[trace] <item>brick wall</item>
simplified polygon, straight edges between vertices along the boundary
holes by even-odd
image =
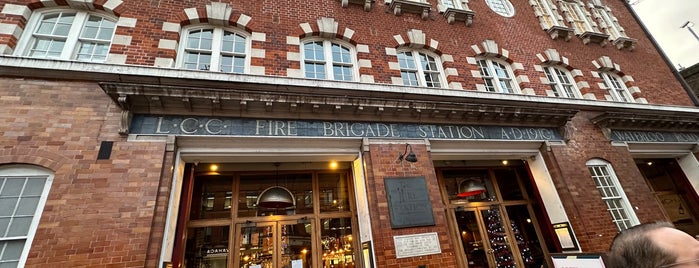
[[[584,252],[603,252],[607,250],[617,230],[596,186],[586,165],[587,161],[594,158],[599,158],[611,163],[615,173],[632,206],[640,222],[647,222],[661,220],[665,220],[662,211],[637,167],[633,158],[625,147],[619,147],[611,146],[610,141],[603,135],[602,131],[588,120],[598,114],[581,111],[572,119],[575,130],[567,146],[552,146],[552,151],[546,153],[547,165],[575,232]]]
[[[31,164],[45,167],[56,173],[28,258],[27,267],[42,267],[48,264],[59,267],[144,267],[156,202],[165,147],[164,143],[126,142],[116,131],[120,117],[119,110],[97,85],[90,83],[1,78],[0,83],[0,105],[3,111],[0,115],[0,165],[11,163]],[[110,159],[96,160],[100,141],[115,141]]]
[[[580,70],[584,76],[575,79],[588,82],[591,88],[584,90],[593,94],[597,100],[604,100],[605,90],[599,88],[600,78],[592,75],[596,68],[591,62],[606,55],[619,65],[621,73],[634,78],[626,86],[637,86],[641,92],[635,95],[655,104],[692,105],[691,101],[671,72],[621,1],[610,0],[602,1],[610,8],[630,37],[638,40],[635,51],[621,50],[610,44],[604,47],[597,44],[584,44],[576,36],[567,42],[563,40],[553,40],[542,29],[528,1],[512,1],[517,14],[511,18],[502,17],[491,11],[484,1],[476,1],[468,3],[476,15],[472,26],[468,27],[462,23],[448,24],[445,18],[437,11],[436,0],[430,0],[432,10],[427,20],[422,20],[418,14],[406,13],[400,16],[393,15],[381,1],[376,1],[368,12],[358,5],[352,4],[342,9],[340,1],[322,1],[312,5],[290,1],[236,1],[225,1],[232,6],[232,19],[245,15],[252,19],[245,27],[248,32],[264,33],[266,39],[262,42],[253,42],[253,48],[266,51],[263,59],[253,58],[253,65],[264,65],[265,75],[287,76],[287,68],[299,68],[298,63],[288,60],[287,52],[299,52],[299,45],[287,45],[287,37],[303,37],[304,32],[299,25],[308,22],[317,32],[317,20],[323,17],[333,18],[338,24],[338,29],[350,29],[354,31],[353,41],[368,45],[370,53],[358,53],[359,60],[371,60],[371,68],[361,68],[361,75],[373,76],[376,83],[391,84],[391,77],[400,77],[398,71],[389,69],[388,62],[396,62],[395,56],[386,55],[386,49],[398,46],[395,35],[405,36],[409,29],[416,29],[423,32],[428,40],[432,39],[438,42],[437,52],[453,56],[454,62],[444,62],[444,68],[454,68],[459,74],[448,76],[447,84],[454,82],[461,83],[464,90],[475,90],[478,83],[482,81],[471,76],[471,71],[477,71],[477,65],[467,63],[467,58],[476,55],[471,47],[487,39],[495,40],[501,49],[509,51],[509,60],[523,64],[524,70],[518,70],[516,74],[527,76],[529,81],[520,83],[520,88],[532,88],[537,95],[546,96],[547,85],[542,84],[539,79],[542,75],[534,69],[534,65],[542,64],[536,55],[550,48],[555,49],[564,57],[568,58],[570,68]],[[206,13],[206,6],[211,1],[164,1],[160,0],[144,1],[126,0],[113,11],[122,18],[136,20],[136,27],[117,27],[116,34],[131,37],[130,45],[113,45],[110,53],[126,55],[126,64],[153,66],[158,57],[174,58],[176,51],[170,48],[158,48],[160,39],[179,40],[178,33],[162,30],[165,22],[183,26],[191,24],[184,10],[193,7],[200,13]],[[0,22],[19,26],[20,30],[25,28],[26,20],[22,15],[0,13]],[[0,44],[5,44],[12,48],[16,46],[16,36],[0,34]],[[5,0],[0,2],[0,9],[8,2],[16,5],[27,6],[27,1]],[[32,0],[28,6],[38,9],[44,5],[38,0]],[[94,1],[95,9],[104,9],[104,1]],[[55,1],[64,5],[66,1]]]
[[[390,144],[370,145],[369,153],[366,157],[366,163],[369,205],[375,255],[377,260],[376,267],[396,268],[401,267],[416,267],[420,265],[427,265],[427,267],[456,267],[455,249],[451,243],[452,239],[449,235],[446,219],[445,208],[441,200],[441,195],[433,165],[425,145],[410,145],[418,158],[418,162],[414,163],[403,161],[402,165],[396,161],[398,155],[404,151],[405,143],[399,144]],[[435,222],[434,226],[415,227],[400,229],[391,229],[384,179],[388,177],[412,177],[414,176],[424,176],[430,197]],[[393,236],[437,232],[442,253],[418,257],[412,257],[396,259],[395,247],[393,241]]]

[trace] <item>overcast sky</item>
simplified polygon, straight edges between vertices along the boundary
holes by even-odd
[[[635,11],[666,54],[677,70],[681,66],[686,68],[699,63],[699,40],[692,35],[688,28],[680,28],[689,21],[694,23],[692,30],[699,36],[699,0],[630,0]]]

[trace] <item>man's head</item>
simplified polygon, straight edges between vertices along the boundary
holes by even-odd
[[[611,246],[607,261],[610,268],[663,268],[667,267],[680,268],[690,268],[694,267],[699,268],[699,242],[691,236],[681,231],[674,228],[671,224],[664,222],[657,222],[638,225],[621,232],[615,238]]]

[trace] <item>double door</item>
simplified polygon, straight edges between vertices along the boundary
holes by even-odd
[[[315,250],[313,245],[314,237],[314,225],[312,221],[302,219],[285,221],[252,223],[240,223],[236,224],[236,230],[237,237],[236,241],[238,252],[233,254],[233,267],[246,268],[274,268],[278,267],[293,268],[303,268],[314,267]]]
[[[541,245],[528,212],[526,205],[517,205],[505,207],[498,205],[483,207],[457,208],[454,212],[466,261],[469,268],[484,268],[493,267],[504,268],[527,267],[540,267],[543,263],[543,253],[541,249]]]

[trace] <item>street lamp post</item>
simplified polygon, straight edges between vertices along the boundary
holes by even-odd
[[[699,36],[697,36],[697,35],[692,28],[694,25],[694,23],[690,21],[687,21],[686,23],[681,26],[681,28],[687,28],[690,32],[695,38],[698,42],[699,40]]]

